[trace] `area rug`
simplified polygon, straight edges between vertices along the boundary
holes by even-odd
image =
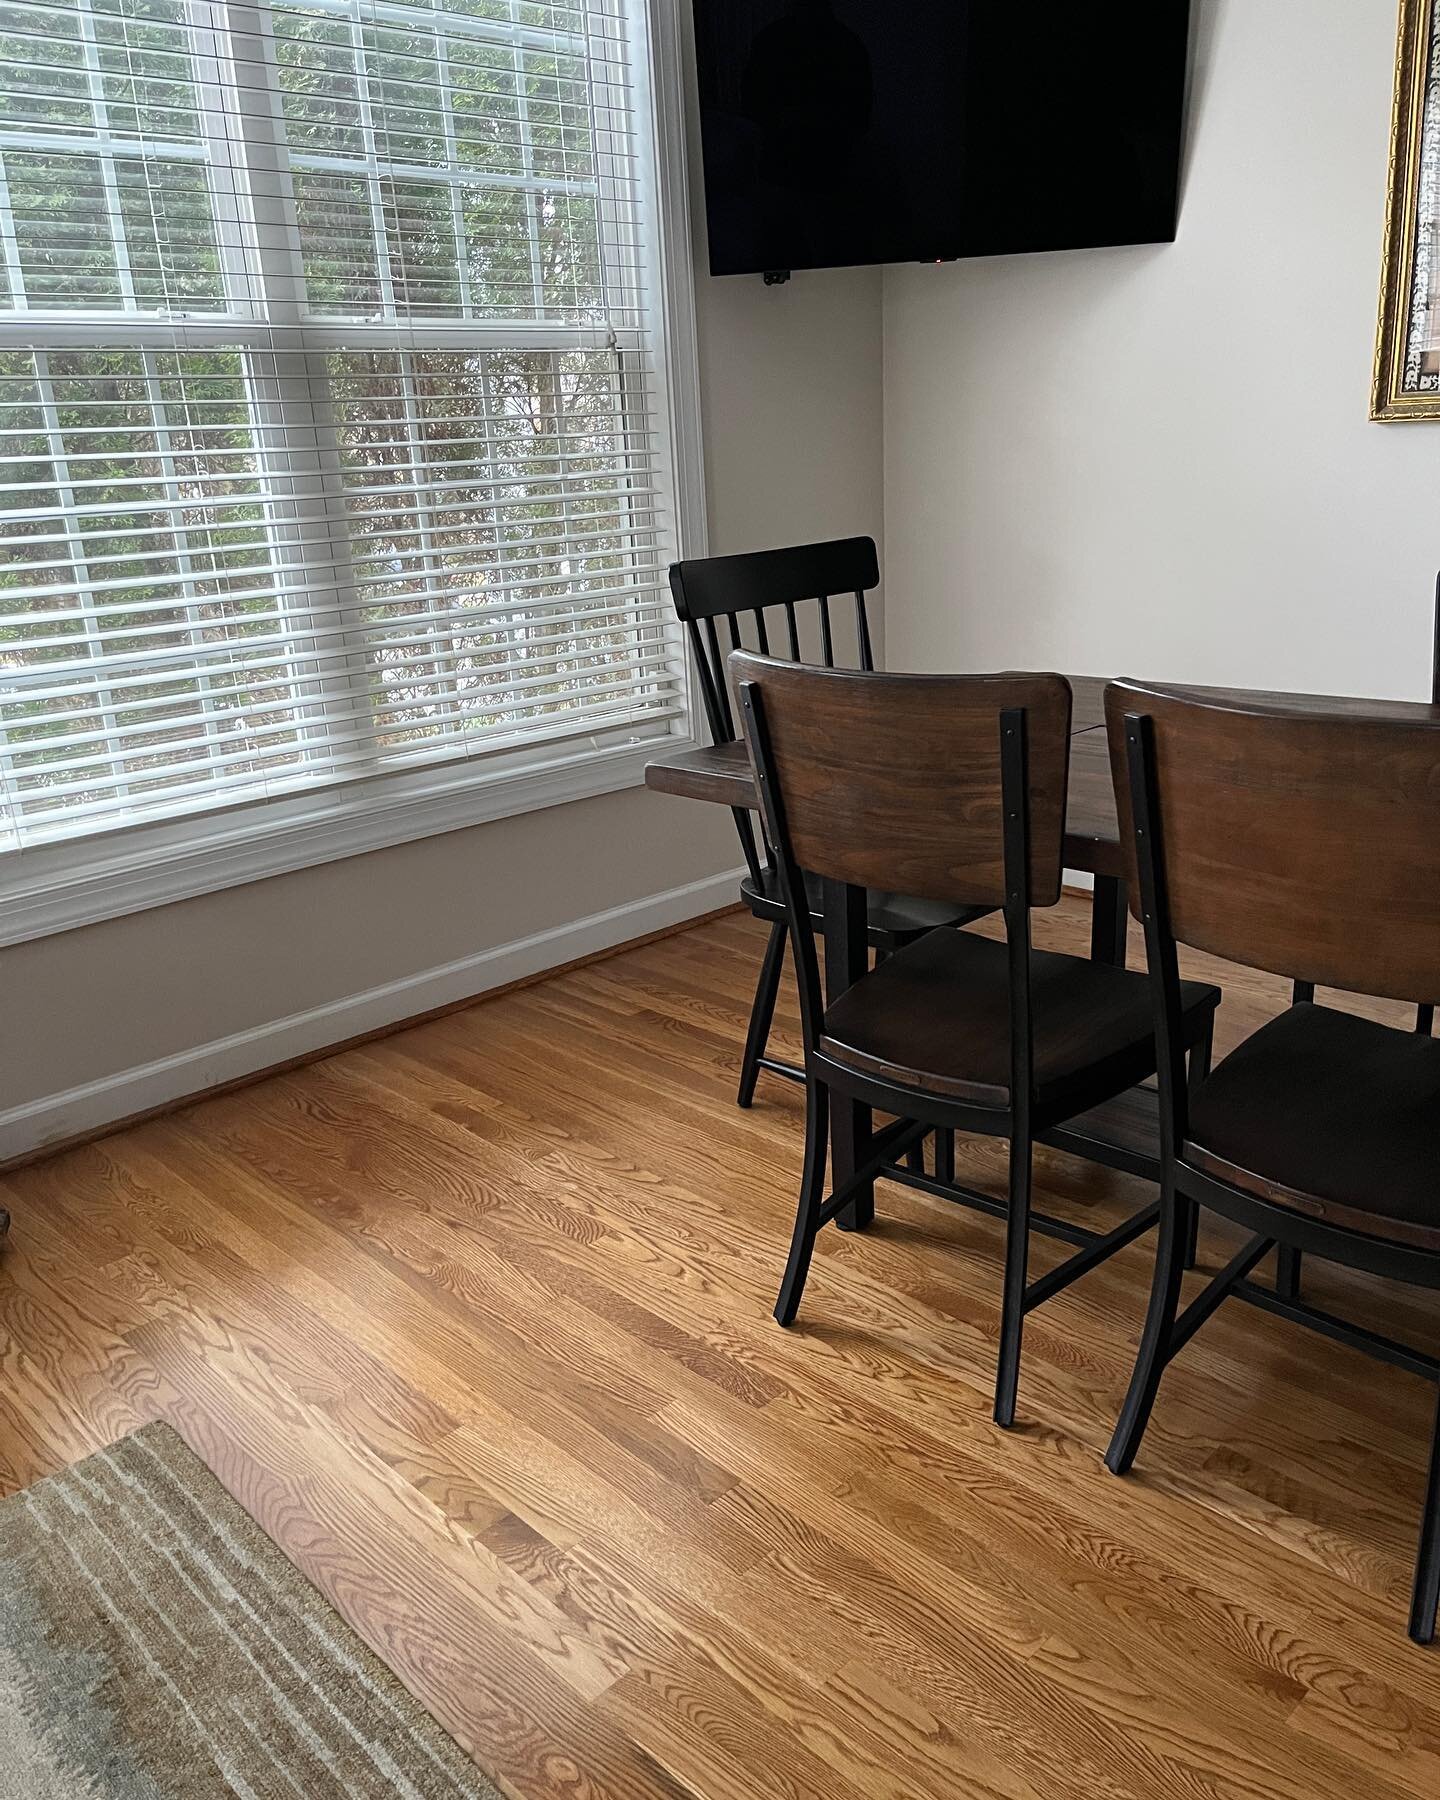
[[[278,1550],[172,1430],[158,1423],[0,1503],[0,1800],[203,1800],[234,1795],[246,1800],[501,1800],[497,1790]]]

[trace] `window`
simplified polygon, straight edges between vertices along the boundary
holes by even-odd
[[[0,854],[252,801],[356,790],[357,779],[526,767],[526,756],[595,757],[683,727],[684,663],[671,629],[662,569],[675,552],[676,488],[644,50],[632,0],[244,0],[0,0]]]

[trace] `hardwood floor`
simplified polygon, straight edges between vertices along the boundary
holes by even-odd
[[[824,1233],[796,1331],[770,1321],[799,1175],[801,1093],[767,1076],[748,1115],[732,1099],[762,929],[737,914],[24,1168],[0,1183],[15,1226],[0,1263],[0,1490],[21,1487],[152,1417],[165,1416],[423,1701],[515,1795],[1138,1800],[1387,1800],[1435,1793],[1440,1776],[1440,1656],[1409,1645],[1404,1625],[1433,1395],[1425,1384],[1237,1305],[1224,1309],[1170,1370],[1135,1477],[1117,1481],[1099,1463],[1129,1374],[1151,1263],[1146,1239],[1042,1309],[1028,1322],[1018,1429],[1003,1435],[990,1422],[1002,1245],[996,1223],[885,1185],[873,1234]],[[1049,1209],[1105,1220],[1133,1209],[1139,1184],[1042,1150],[1036,1196]],[[1306,1291],[1438,1346],[1429,1298],[1312,1269]],[[1222,969],[1221,1049],[1283,1002],[1282,985]],[[1088,912],[1073,899],[1037,923],[1038,943],[1083,948]],[[1003,1150],[961,1139],[960,1177],[1003,1193]],[[1201,1263],[1222,1261],[1228,1241],[1207,1229]],[[794,1047],[793,991],[787,979],[781,1034]]]

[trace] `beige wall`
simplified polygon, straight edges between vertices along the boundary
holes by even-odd
[[[711,539],[717,551],[885,527],[888,659],[892,668],[1031,664],[1416,695],[1428,682],[1431,583],[1440,555],[1440,426],[1373,426],[1365,419],[1379,262],[1394,35],[1392,0],[1201,0],[1181,240],[1174,246],[874,272],[801,276],[784,289],[699,277],[698,304]],[[531,961],[564,959],[570,923],[615,911],[596,931],[624,937],[631,904],[695,886],[737,861],[726,816],[636,790],[461,832],[4,950],[0,962],[9,1028],[0,1047],[0,1154],[64,1127],[68,1109],[31,1105],[91,1083],[86,1121],[274,1059],[294,1037],[268,1027],[307,1014],[316,1043],[414,1009],[429,977],[488,951],[532,940]],[[165,1066],[137,1085],[123,1072],[158,1061]],[[229,1038],[224,1057],[190,1053]]]
[[[1380,261],[1396,19],[1394,0],[1201,0],[1181,233],[1176,245],[886,272],[885,291],[886,524],[890,667],[1035,666],[1420,697],[1428,691],[1431,593],[1440,555],[1440,426],[1370,424],[1366,418]]]
[[[0,1040],[0,1157],[202,1086],[416,1010],[469,979],[472,992],[523,967],[511,957],[431,983],[427,973],[549,931],[553,936],[527,952],[528,963],[563,961],[577,949],[564,927],[701,881],[740,862],[729,815],[640,790],[555,808],[304,871],[5,949],[0,956],[7,1028]],[[702,249],[696,278],[711,548],[734,551],[808,535],[879,534],[882,510],[879,273],[810,275],[781,290],[707,278]],[[618,941],[656,922],[643,906],[590,929],[583,942]],[[716,903],[700,890],[693,900],[670,898],[667,916]],[[55,1105],[53,1098],[90,1084],[90,1091]],[[235,1036],[216,1055],[191,1053]],[[135,1081],[125,1072],[160,1062]]]

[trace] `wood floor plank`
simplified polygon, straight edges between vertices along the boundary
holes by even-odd
[[[165,1415],[297,1565],[460,1741],[473,1745],[490,1770],[528,1794],[585,1794],[589,1800],[620,1800],[651,1792],[647,1762],[621,1734],[609,1730],[594,1703],[626,1670],[409,1484],[350,1444],[235,1344],[169,1325],[135,1348],[155,1366]],[[571,1749],[582,1737],[589,1757],[577,1767]]]
[[[1229,1753],[1264,1746],[1306,1696],[1304,1681],[1257,1658],[1252,1640],[1212,1641],[1203,1660],[1158,1599],[1132,1580],[1126,1605],[1123,1569],[1110,1569],[1104,1608],[1094,1607],[1095,1570],[1068,1546],[1062,1518],[1049,1534],[1007,1532],[1003,1507],[995,1507],[987,1528],[978,1508],[971,1508],[972,1530],[958,1533],[945,1512],[925,1508],[856,1476],[836,1486],[826,1537],[796,1543],[783,1527],[775,1536],[775,1554],[792,1567],[803,1562],[829,1583],[842,1571],[849,1592],[872,1586],[913,1593],[931,1609],[901,1622],[934,1649],[933,1618],[947,1619],[951,1605],[998,1657],[1017,1657],[1043,1668],[1058,1690],[1051,1709],[1123,1693],[1138,1716],[1165,1727],[1191,1710],[1197,1719],[1225,1716]],[[1170,1751],[1191,1781],[1200,1781],[1217,1747],[1198,1724],[1189,1738],[1178,1724]],[[784,1469],[761,1461],[755,1466],[755,1488],[738,1488],[721,1509],[785,1489]],[[1299,1776],[1325,1779],[1324,1764],[1302,1750],[1295,1759]],[[1254,1793],[1307,1791],[1299,1789],[1254,1785]]]
[[[770,1318],[799,1176],[803,1095],[766,1076],[748,1113],[732,1097],[763,929],[728,916],[16,1171],[0,1182],[14,1237],[0,1261],[0,1490],[22,1486],[153,1416],[170,1418],[320,1588],[518,1800],[951,1800],[1292,1800],[1432,1797],[1440,1774],[1440,1656],[1409,1645],[1403,1623],[1433,1397],[1425,1385],[1238,1306],[1224,1309],[1169,1371],[1136,1474],[1118,1482],[1099,1465],[1135,1350],[1153,1250],[1144,1240],[1028,1320],[1019,1430],[1000,1434],[990,1420],[1002,1243],[996,1222],[882,1184],[874,1233],[823,1236],[798,1329],[783,1334]],[[1037,1203],[1076,1220],[1112,1222],[1149,1198],[1144,1184],[1046,1149],[1037,1158]],[[1431,1298],[1317,1266],[1305,1280],[1326,1305],[1440,1348]],[[1223,1050],[1285,1003],[1281,983],[1195,959],[1226,991],[1217,1038]],[[1003,1194],[1004,1146],[962,1138],[963,1178]],[[1082,948],[1087,915],[1072,899],[1035,924],[1041,947]],[[780,993],[775,1044],[796,1053],[799,1021],[788,974]],[[1218,1267],[1234,1239],[1207,1226],[1202,1263]],[[1403,1021],[1403,1008],[1346,999],[1359,1012]]]

